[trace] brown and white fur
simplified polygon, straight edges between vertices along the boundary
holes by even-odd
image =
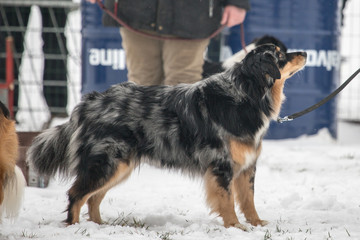
[[[11,218],[18,216],[21,205],[23,198],[24,189],[26,182],[23,174],[20,168],[16,165],[16,161],[18,157],[18,138],[15,129],[15,122],[9,119],[9,111],[1,101],[0,103],[0,222],[3,216]]]

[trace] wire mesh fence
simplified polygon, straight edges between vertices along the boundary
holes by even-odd
[[[81,41],[81,18],[79,8],[80,4],[68,1],[1,0],[0,5],[0,42],[4,43],[7,36],[12,36],[14,40],[13,46],[15,67],[14,71],[15,81],[15,106],[16,118],[20,125],[24,122],[25,130],[42,130],[54,116],[66,116],[70,102],[77,102],[80,96]],[[5,65],[5,53],[4,44],[0,44],[0,67]],[[0,82],[4,82],[6,69],[2,67],[0,71]]]

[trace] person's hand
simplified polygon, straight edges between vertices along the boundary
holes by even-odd
[[[225,6],[221,22],[222,25],[227,25],[225,26],[231,27],[241,23],[245,20],[246,12],[246,10],[232,5]]]
[[[94,3],[92,4],[96,3],[96,0],[85,0],[92,3]]]

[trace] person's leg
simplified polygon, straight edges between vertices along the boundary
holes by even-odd
[[[165,75],[165,79],[164,81],[165,85],[174,85],[180,83],[194,83],[202,79],[202,68],[204,61],[204,52],[209,43],[208,39],[203,40],[188,41],[174,40],[166,40],[164,44],[163,51],[164,71]]]
[[[161,51],[162,41],[160,40],[152,39],[130,31],[123,27],[119,29],[122,37],[122,45],[125,51],[126,57],[126,63],[128,71],[128,81],[131,81],[141,85],[159,85],[163,83],[163,73],[162,66]]]

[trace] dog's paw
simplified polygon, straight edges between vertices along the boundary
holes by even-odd
[[[249,230],[246,226],[239,223],[237,223],[233,225],[233,227],[238,228],[244,231],[248,232]]]
[[[269,222],[265,220],[257,219],[253,220],[250,220],[248,221],[251,225],[256,226],[260,226],[258,225],[263,226],[264,226],[268,224]]]

